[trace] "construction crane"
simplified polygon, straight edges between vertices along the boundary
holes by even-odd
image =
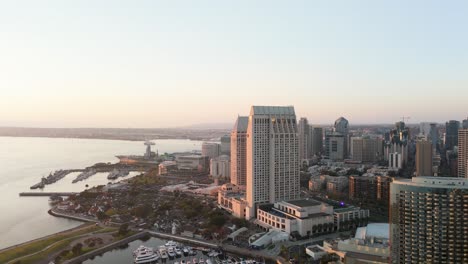
[[[401,116],[402,121],[404,122],[410,119],[412,117],[407,116],[403,116],[402,118]]]

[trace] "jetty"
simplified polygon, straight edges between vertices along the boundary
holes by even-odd
[[[78,175],[72,182],[73,183],[79,182],[80,181],[85,180],[90,177],[96,174],[97,172],[97,170],[93,168],[89,169],[87,169]]]
[[[20,195],[19,196],[25,197],[32,196],[69,196],[74,195],[79,193],[77,192],[22,192],[18,194]]]
[[[30,189],[36,189],[40,188],[41,189],[45,187],[45,185],[53,184],[63,178],[70,173],[75,172],[81,172],[85,170],[81,169],[72,169],[70,170],[58,170],[54,172],[49,174],[50,175],[46,177],[42,177],[41,181],[38,183],[30,187]]]

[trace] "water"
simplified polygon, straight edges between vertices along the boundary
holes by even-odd
[[[148,247],[151,247],[156,250],[162,245],[164,245],[167,241],[156,238],[153,237],[146,241],[137,240],[129,243],[127,248],[121,249],[116,249],[107,252],[100,256],[97,256],[92,259],[83,262],[83,264],[106,264],[110,263],[117,264],[128,264],[134,262],[133,253],[140,245],[144,245]],[[171,264],[177,261],[179,264],[181,260],[190,261],[194,258],[198,259],[202,258],[206,260],[208,257],[201,252],[197,250],[197,255],[193,256],[183,256],[176,258],[172,259],[168,259],[164,262],[167,264]],[[158,263],[163,263],[160,259]]]
[[[38,182],[42,176],[47,176],[50,172],[60,169],[77,169],[87,167],[99,162],[115,162],[119,160],[114,155],[142,155],[146,148],[142,142],[107,140],[80,139],[40,138],[28,138],[0,137],[0,249],[78,226],[81,222],[50,216],[47,212],[49,208],[48,197],[18,197],[19,192],[30,191],[29,187]],[[85,189],[85,185],[94,186],[108,183],[105,173],[99,173],[85,180],[75,184],[70,183],[78,174],[71,174],[51,185],[46,185],[43,191],[81,191]],[[201,141],[179,140],[155,140],[156,146],[153,146],[153,150],[158,149],[159,153],[188,151],[201,149]],[[127,178],[135,175],[137,173],[131,173]]]

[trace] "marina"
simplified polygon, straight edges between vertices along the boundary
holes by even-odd
[[[124,247],[117,248],[83,262],[85,264],[103,264],[107,263],[124,264],[133,263],[137,264],[150,263],[173,264],[250,264],[265,263],[265,259],[244,258],[238,255],[234,255],[229,253],[207,248],[196,246],[192,246],[188,242],[184,244],[170,240],[169,241],[158,238],[152,237],[147,240],[137,240],[129,243]],[[178,248],[181,252],[181,255],[176,254],[172,257],[167,253],[171,251],[176,252]]]

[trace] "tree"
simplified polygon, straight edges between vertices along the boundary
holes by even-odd
[[[83,245],[80,243],[78,243],[72,247],[72,249],[73,255],[77,256],[81,254]]]
[[[96,215],[98,219],[99,220],[101,221],[107,219],[108,217],[104,212],[100,211],[99,210],[96,214]]]
[[[124,235],[128,233],[128,227],[129,227],[128,223],[123,223],[125,224],[122,224],[119,228],[118,234],[120,235]]]

